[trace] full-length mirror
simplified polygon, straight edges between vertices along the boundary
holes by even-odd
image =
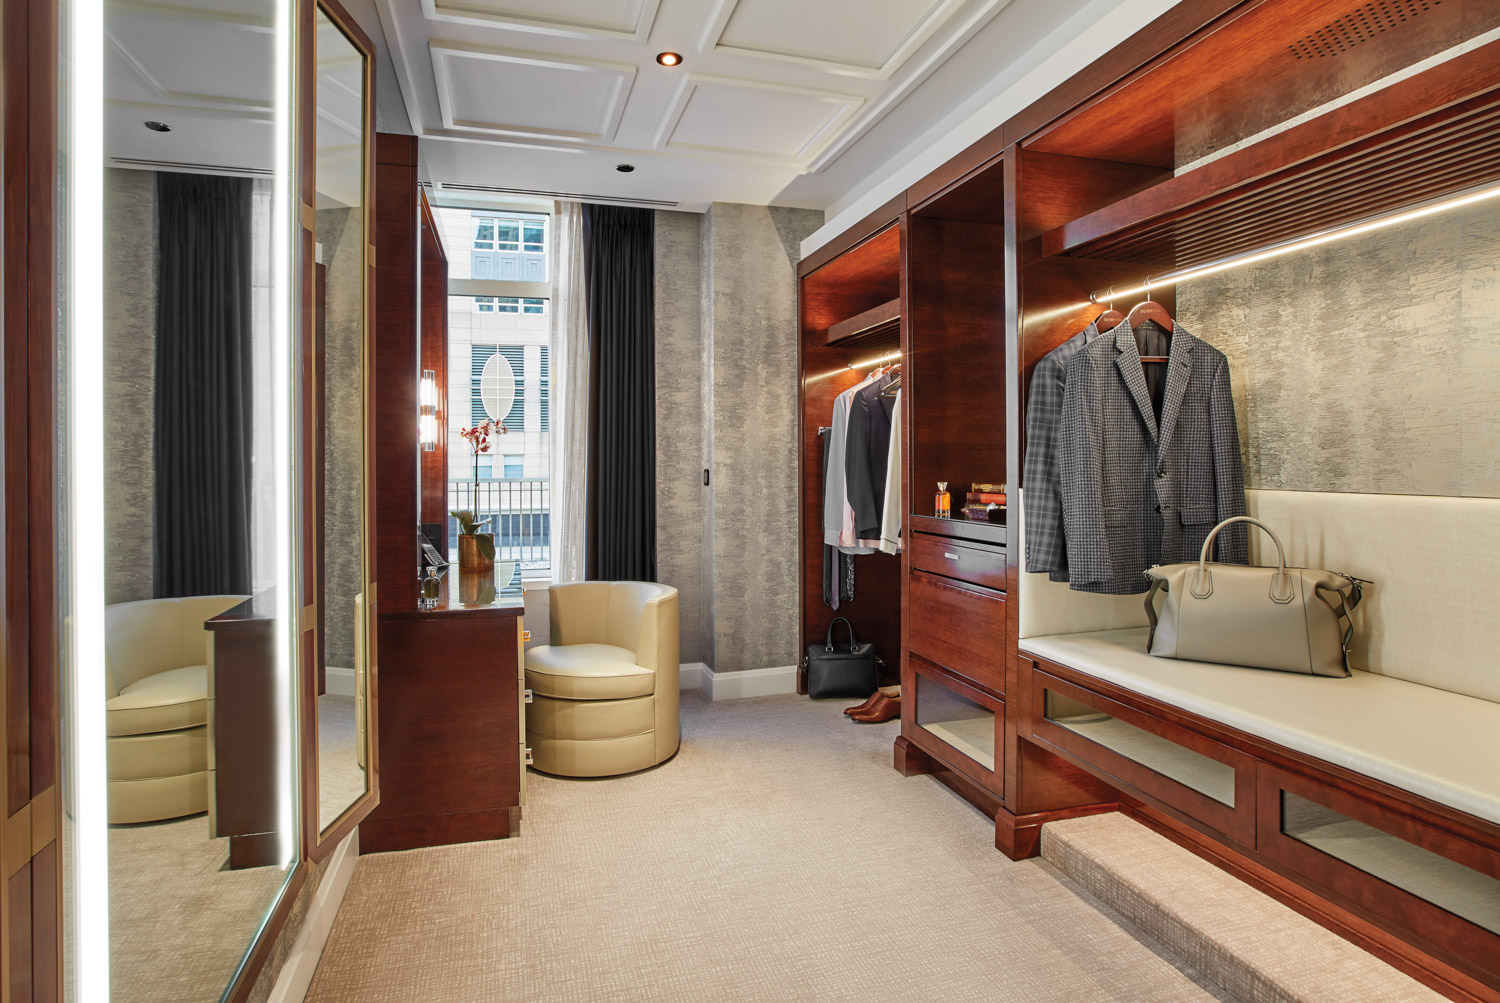
[[[73,383],[93,359],[103,363],[102,415],[77,423],[65,461],[71,477],[102,475],[102,497],[74,502],[66,547],[103,549],[103,607],[77,604],[66,621],[73,651],[102,640],[102,668],[80,655],[74,671],[81,690],[102,686],[107,768],[110,999],[116,1002],[215,1001],[232,985],[298,858],[291,730],[294,713],[290,523],[294,468],[287,430],[291,412],[288,171],[289,117],[279,105],[277,34],[288,26],[281,0],[226,0],[213,4],[106,2],[103,94],[79,96],[103,105],[103,211],[93,219],[71,218],[70,234],[102,243],[102,271],[68,275],[72,297],[99,297],[104,313],[97,331],[82,323],[68,331],[59,397],[83,410],[86,384]]]
[[[318,417],[315,468],[317,478],[319,647],[317,690],[317,832],[326,832],[370,789],[371,634],[365,585],[369,578],[370,485],[367,477],[368,429],[367,379],[368,279],[370,233],[367,164],[369,100],[367,46],[350,35],[340,10],[319,5],[313,15],[316,56],[315,173],[316,182],[312,392]]]

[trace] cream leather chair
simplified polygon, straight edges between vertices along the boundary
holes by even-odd
[[[106,704],[109,822],[113,824],[153,821],[200,813],[208,809],[209,755],[207,731],[210,682],[211,635],[203,623],[245,601],[246,596],[220,595],[146,600],[109,606],[105,611]]]
[[[587,582],[550,588],[551,644],[530,649],[525,656],[525,679],[535,699],[526,710],[526,732],[536,768],[547,773],[578,777],[596,777],[628,773],[657,765],[676,753],[679,743],[679,618],[677,589],[657,584],[628,582]]]

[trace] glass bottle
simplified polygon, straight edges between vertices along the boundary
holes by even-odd
[[[440,594],[440,585],[437,567],[429,566],[426,570],[427,577],[422,581],[422,596],[425,606],[430,609],[437,606]]]
[[[951,496],[947,488],[949,482],[938,482],[938,489],[935,500],[935,513],[938,518],[951,518]]]

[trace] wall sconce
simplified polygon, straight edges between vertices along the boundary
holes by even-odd
[[[436,451],[437,416],[435,371],[428,369],[422,371],[419,396],[419,437],[423,452]]]

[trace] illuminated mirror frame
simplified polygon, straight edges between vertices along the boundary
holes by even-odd
[[[301,10],[300,65],[301,233],[302,355],[310,366],[314,353],[314,298],[317,179],[317,62],[316,39],[317,13],[321,13],[340,31],[363,60],[362,175],[364,262],[362,362],[362,569],[364,648],[366,664],[366,791],[320,832],[317,682],[317,632],[322,629],[322,611],[315,608],[317,577],[323,570],[311,559],[304,568],[303,582],[305,590],[302,650],[303,804],[305,855],[315,863],[326,857],[379,803],[377,623],[379,605],[374,570],[375,517],[374,492],[373,321],[375,302],[375,49],[370,39],[337,0],[305,1]],[[314,380],[304,382],[302,455],[303,461],[304,546],[309,556],[317,553],[314,482],[309,464],[316,461],[316,392]]]
[[[104,216],[105,0],[66,0],[63,13],[66,78],[61,98],[69,151],[67,189],[59,199],[68,241],[69,294],[62,305],[66,348],[59,377],[69,396],[67,456],[80,456],[73,444],[105,441],[103,361],[104,325],[102,290],[87,285],[102,283],[107,264],[96,228]],[[110,997],[110,952],[106,734],[104,701],[104,561],[101,547],[72,546],[62,566],[74,628],[59,669],[67,676],[72,739],[64,754],[72,788],[72,895],[64,902],[65,920],[71,927],[72,999],[82,1003],[101,1003]],[[292,244],[296,219],[292,209],[294,80],[291,57],[301,18],[292,16],[308,0],[271,0],[274,10],[275,145],[271,233],[273,287],[271,316],[273,368],[283,374],[274,404],[277,581],[289,583],[302,558],[300,540],[293,532],[296,506],[294,398],[290,392],[298,372],[292,349],[295,324]],[[277,775],[279,854],[287,876],[240,960],[221,999],[235,1003],[247,998],[306,878],[307,866],[300,835],[299,760],[301,735],[296,731],[298,662],[293,630],[299,612],[293,588],[282,588],[276,633],[278,709],[273,740]],[[82,514],[95,510],[105,494],[102,464],[81,463],[67,471],[68,539],[87,540]]]

